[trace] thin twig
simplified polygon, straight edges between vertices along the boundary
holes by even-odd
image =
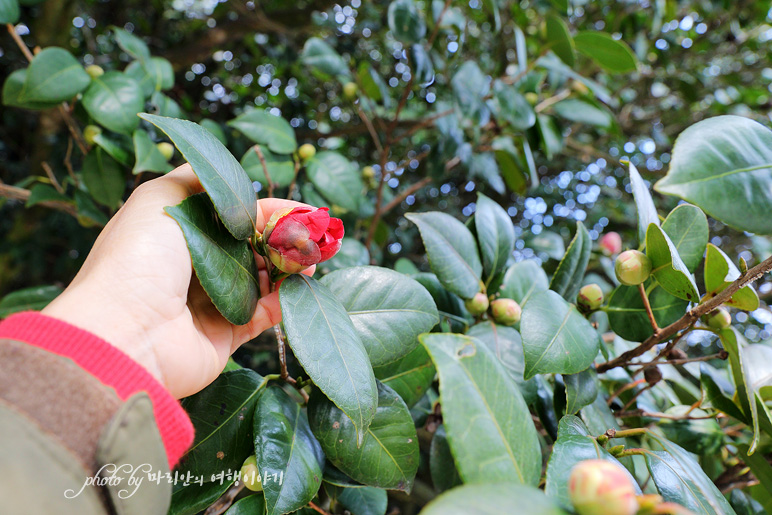
[[[43,168],[55,189],[60,193],[64,194],[64,190],[56,178],[53,171],[50,166],[47,162],[43,161],[40,166]]]
[[[207,509],[204,513],[204,515],[220,515],[226,511],[232,504],[235,498],[245,486],[244,482],[239,481],[238,484],[234,484],[219,498],[211,505]]]
[[[453,109],[448,109],[446,110],[428,117],[409,129],[402,137],[408,138],[420,130],[429,126],[433,125],[435,121],[439,119],[449,115],[456,111]]]
[[[312,502],[308,502],[308,506],[317,512],[323,515],[331,515],[330,513],[324,510]]]
[[[355,105],[358,113],[360,117],[365,124],[375,145],[378,152],[381,153],[383,152],[383,148],[379,138],[371,121],[368,116],[361,107],[361,105],[358,101]]]
[[[0,197],[4,197],[25,202],[29,199],[31,192],[28,190],[8,185],[4,183],[0,182]],[[44,201],[37,203],[39,205],[65,212],[77,218],[78,214],[75,206],[69,203],[61,201]]]
[[[547,98],[538,104],[534,108],[535,113],[539,113],[551,106],[570,96],[571,92],[569,89],[565,89],[552,96]]]
[[[453,0],[446,0],[442,10],[439,15],[437,19],[433,30],[427,42],[427,48],[431,49],[436,38],[438,34],[441,24],[442,20],[452,1]]]
[[[34,57],[29,49],[17,33],[13,24],[8,23],[6,26],[9,33],[28,61],[32,61]]]
[[[266,161],[264,156],[260,148],[260,146],[256,144],[254,148],[263,169],[267,184],[267,194],[268,198],[273,198],[274,184],[269,173]]]
[[[410,195],[432,182],[432,177],[425,177],[404,190],[400,194],[396,196],[389,202],[384,206],[382,210],[383,214],[387,213],[392,209],[397,206]]]
[[[642,283],[638,285],[638,289],[646,312],[655,335],[659,332],[659,328],[654,316],[645,288]]]
[[[292,180],[289,186],[287,197],[288,200],[292,199],[293,191],[295,187],[300,168],[300,163],[299,159],[296,154],[294,157],[294,172]]]
[[[64,164],[74,184],[78,186],[80,181],[78,179],[74,171],[71,161],[72,152],[73,148],[73,139],[71,136],[68,140],[68,144],[64,159]]]

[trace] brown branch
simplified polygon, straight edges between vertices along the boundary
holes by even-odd
[[[432,182],[432,177],[426,177],[415,183],[401,192],[385,205],[382,210],[384,215],[392,209],[397,206],[410,195]]]
[[[266,163],[265,158],[261,150],[259,145],[255,145],[254,148],[263,169],[267,184],[267,194],[269,198],[273,198],[274,184],[272,180]]]
[[[642,355],[653,347],[675,334],[686,329],[692,325],[702,316],[709,313],[730,299],[734,293],[749,284],[757,280],[772,269],[772,256],[750,269],[716,296],[701,304],[689,310],[682,318],[662,329],[648,338],[638,346],[605,363],[598,365],[597,372],[602,373],[611,369],[628,365],[632,359]]]
[[[317,512],[323,515],[331,515],[330,513],[324,510],[312,502],[308,502],[308,506]]]
[[[53,171],[50,166],[47,162],[43,161],[40,166],[43,168],[55,189],[60,193],[64,194],[64,190],[57,179]]]
[[[235,498],[241,491],[245,487],[244,482],[241,481],[236,484],[232,485],[225,493],[206,509],[203,515],[219,515],[225,512],[232,504]]]
[[[656,321],[643,283],[638,285],[638,289],[646,312],[655,335],[658,333],[659,329],[658,325]]]
[[[428,117],[409,129],[403,136],[404,137],[408,138],[420,130],[426,127],[433,125],[436,120],[444,117],[454,113],[454,109],[451,108],[441,112]]]
[[[12,186],[0,182],[0,197],[4,197],[25,202],[29,199],[31,192],[25,189]],[[43,201],[38,203],[38,205],[62,211],[67,213],[77,218],[78,214],[75,206],[71,204],[61,201]]]
[[[367,115],[362,108],[360,103],[358,101],[355,105],[358,113],[363,122],[364,122],[378,152],[381,153],[383,152],[383,147],[372,123],[370,119]]]
[[[431,49],[435,41],[439,31],[441,24],[442,20],[452,1],[453,0],[446,0],[442,10],[439,15],[437,19],[433,30],[427,42],[427,48]]]

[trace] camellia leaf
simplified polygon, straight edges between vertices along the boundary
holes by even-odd
[[[366,431],[361,446],[357,445],[356,429],[349,418],[319,391],[315,391],[309,402],[308,413],[311,428],[321,444],[327,458],[340,470],[355,480],[367,485],[382,488],[410,491],[418,468],[419,450],[415,426],[405,403],[391,388],[378,383],[378,405],[375,415]]]
[[[178,103],[166,95],[159,91],[152,92],[150,99],[150,104],[155,108],[154,113],[164,117],[184,119],[186,116]],[[205,122],[211,122],[205,119],[201,121],[201,125],[211,131],[211,125],[207,126]],[[218,140],[219,140],[225,144],[224,138],[215,134]]]
[[[506,190],[504,181],[499,171],[499,168],[494,153],[491,152],[473,153],[470,160],[469,169],[470,177],[478,177],[486,181],[494,191],[503,194]]]
[[[489,120],[489,111],[487,105],[483,100],[490,90],[490,78],[483,73],[476,61],[470,60],[463,63],[454,74],[451,83],[455,101],[463,115],[477,125],[481,125]]]
[[[569,304],[553,291],[548,290],[534,294],[523,308],[522,318],[520,327],[525,356],[525,366],[524,377],[528,379],[539,373],[550,373],[573,374],[583,371],[591,365],[598,352],[599,346],[599,335],[592,326],[578,311],[573,305]]]
[[[181,482],[177,485],[172,494],[170,507],[167,515],[194,515],[204,510],[211,505],[219,498],[232,486],[235,480],[226,480],[222,482],[208,482],[200,485],[194,481],[186,484]]]
[[[672,210],[662,224],[662,228],[671,240],[688,271],[693,273],[702,259],[705,251],[709,236],[708,222],[704,212],[697,207],[690,204],[681,204]]]
[[[447,436],[444,425],[440,425],[435,432],[430,446],[429,461],[431,476],[435,488],[441,492],[462,484],[462,482],[457,469],[447,440]]]
[[[726,115],[710,118],[694,124],[681,133],[675,143],[667,175],[655,184],[655,189],[661,193],[677,196],[697,205],[713,217],[737,229],[762,234],[772,234],[772,181],[772,130],[746,117]]]
[[[124,73],[137,81],[142,89],[145,98],[149,97],[155,92],[171,89],[174,85],[174,72],[171,63],[166,59],[159,57],[153,57],[145,61],[134,61],[127,66]]]
[[[434,301],[429,293],[421,284],[410,278],[392,270],[371,266],[365,266],[338,270],[323,277],[320,282],[334,294],[345,308],[367,352],[373,366],[385,365],[403,357],[412,351],[418,344],[418,335],[429,331],[440,321]]]
[[[143,62],[150,60],[150,52],[148,46],[143,40],[121,28],[116,27],[112,27],[115,39],[120,48],[130,55],[130,56]]]
[[[628,341],[640,342],[652,335],[653,330],[641,297],[637,287],[620,285],[609,296],[606,310],[611,328],[618,335]],[[666,327],[683,316],[687,309],[689,302],[678,298],[667,292],[661,285],[657,285],[649,291],[649,283],[645,284],[652,311],[659,327]]]
[[[465,483],[489,483],[503,481],[532,485],[537,485],[542,467],[537,434],[525,402],[515,383],[487,346],[477,339],[462,335],[445,333],[428,333],[419,338],[429,352],[439,372],[440,382],[440,397],[448,439],[460,475]]]
[[[20,17],[20,9],[18,0],[0,0],[0,24],[16,24]]]
[[[336,497],[337,501],[350,511],[352,514],[361,515],[385,515],[388,505],[388,495],[386,491],[382,489],[374,487],[361,487],[359,488],[342,488]]]
[[[647,231],[650,224],[654,224],[659,226],[659,218],[650,192],[635,166],[631,163],[629,163],[630,184],[638,214],[638,234],[640,243],[645,245]]]
[[[401,359],[385,365],[373,368],[376,379],[393,389],[405,402],[408,408],[412,407],[424,396],[431,385],[436,374],[436,368],[423,346],[418,345],[415,349]]]
[[[254,494],[239,500],[230,507],[225,513],[225,515],[252,515],[265,513],[266,506],[264,496],[261,494]]]
[[[514,483],[504,483],[498,482],[490,484],[467,484],[447,491],[433,500],[421,511],[421,515],[468,515],[472,513],[476,515],[500,515],[505,510],[516,507],[516,513],[547,515],[568,515],[561,509],[539,489]]]
[[[302,274],[296,274],[284,279],[279,290],[284,325],[288,342],[296,357],[316,386],[340,409],[350,418],[361,442],[376,412],[378,396],[375,378],[365,349],[345,309],[332,292],[315,280]]]
[[[52,201],[62,202],[70,204],[74,203],[72,199],[52,186],[47,184],[37,183],[30,188],[30,194],[24,205],[27,208],[43,202]]]
[[[563,379],[566,393],[566,414],[573,415],[582,408],[594,402],[598,394],[598,379],[597,374],[591,367],[577,374],[563,375]]]
[[[94,143],[111,157],[121,164],[128,167],[131,166],[134,159],[132,154],[133,144],[132,139],[123,134],[111,133],[103,131],[94,136]]]
[[[321,273],[326,275],[336,270],[359,266],[366,266],[369,262],[369,253],[364,245],[358,240],[351,238],[343,238],[341,247],[337,254],[330,259],[317,265],[317,270]]]
[[[409,61],[417,83],[420,85],[430,85],[434,80],[435,76],[433,63],[428,53],[422,44],[412,44],[409,49]],[[382,96],[379,91],[378,96]]]
[[[134,132],[133,139],[135,158],[135,164],[131,173],[136,174],[147,171],[161,173],[169,172],[171,167],[167,160],[159,150],[146,131],[142,130],[138,130]]]
[[[6,106],[10,106],[34,110],[38,110],[49,109],[57,106],[60,102],[31,102],[23,101],[21,96],[26,78],[27,69],[21,69],[15,71],[8,76],[3,84],[2,93],[2,104]]]
[[[574,41],[564,21],[559,17],[555,15],[548,15],[546,19],[546,38],[551,50],[567,65],[573,68],[575,61]]]
[[[592,249],[592,243],[589,234],[581,221],[577,221],[577,227],[575,235],[570,244],[563,259],[560,262],[554,274],[550,283],[549,288],[557,293],[570,302],[575,301],[577,294],[583,283],[585,272],[588,264]]]
[[[603,32],[593,31],[581,31],[573,39],[577,50],[583,54],[591,58],[608,71],[615,73],[625,73],[637,70],[637,61],[634,54],[627,44],[620,40],[613,39],[609,34]]]
[[[63,291],[61,287],[52,285],[50,286],[38,286],[15,291],[4,296],[0,301],[0,319],[5,318],[14,313],[31,310],[40,311]]]
[[[321,446],[311,431],[306,413],[301,406],[279,387],[268,387],[258,399],[253,416],[255,453],[258,468],[261,474],[282,477],[283,481],[263,481],[262,485],[267,508],[267,515],[278,515],[294,511],[304,506],[315,497],[321,485],[323,468],[325,461]]]
[[[516,330],[511,327],[497,325],[490,321],[476,324],[466,334],[485,343],[498,359],[518,386],[527,404],[531,404],[535,400],[537,393],[537,386],[534,379],[524,380],[524,355],[521,336]]]
[[[724,383],[728,387],[730,386],[724,378],[719,377],[715,369],[704,363],[700,363],[700,382],[702,395],[700,407],[705,408],[713,408],[723,412],[733,417],[742,422],[747,422],[747,419],[741,410],[732,399],[733,391],[724,391]]]
[[[61,102],[70,99],[88,87],[92,80],[81,65],[70,52],[62,48],[56,47],[48,47],[37,53],[27,69],[24,83],[19,96],[19,100],[24,103],[37,102]]]
[[[218,471],[239,470],[245,460],[253,451],[253,444],[251,440],[253,407],[267,382],[259,375],[248,368],[222,373],[214,382],[198,393],[182,400],[182,405],[190,417],[195,429],[195,440],[181,460],[177,468],[183,475],[188,472],[195,477],[203,474],[206,481],[210,481],[212,474]]]
[[[83,95],[82,104],[90,116],[101,125],[117,133],[131,135],[140,122],[137,116],[144,108],[144,98],[139,83],[127,75],[117,72],[108,72],[103,75],[92,80],[91,84]]]
[[[652,267],[652,274],[663,288],[671,294],[679,298],[690,301],[696,301],[700,296],[693,278],[681,259],[672,241],[659,225],[652,223],[648,228],[646,235],[646,255],[650,258]]]
[[[403,43],[411,44],[419,42],[426,35],[426,26],[417,6],[413,0],[392,0],[389,5],[387,15],[388,25],[395,39]]]
[[[363,186],[360,175],[354,164],[337,152],[325,151],[317,154],[306,163],[306,170],[309,179],[330,203],[331,207],[338,207],[349,212],[358,212],[360,201],[363,195]]]
[[[613,122],[613,117],[609,112],[583,100],[575,99],[568,99],[559,102],[553,106],[553,110],[561,117],[567,120],[580,123],[606,128],[610,127]]]
[[[406,218],[418,226],[429,260],[431,268],[445,288],[463,298],[471,298],[482,288],[481,279],[482,265],[478,254],[477,245],[471,233],[464,224],[448,214],[436,212],[406,214]]]
[[[536,261],[532,260],[525,260],[511,265],[505,274],[499,292],[500,297],[509,298],[516,301],[523,307],[533,294],[549,289],[549,281],[546,274]]]
[[[94,200],[114,210],[118,207],[122,199],[126,184],[122,171],[119,165],[100,148],[97,148],[88,153],[83,162],[82,177],[86,187]]]
[[[515,241],[515,234],[512,219],[500,205],[483,194],[478,193],[474,222],[484,269],[488,282],[504,268],[514,249]]]
[[[712,244],[708,244],[704,272],[704,279],[706,290],[703,302],[714,297],[740,277],[740,271],[726,254],[719,248]],[[752,286],[748,285],[735,292],[725,304],[742,310],[751,311],[758,309],[759,305],[759,298]]]
[[[739,456],[748,466],[759,481],[762,489],[767,495],[758,500],[765,499],[765,505],[767,511],[757,512],[766,514],[772,500],[769,496],[772,496],[772,467],[765,457],[759,454],[748,454],[748,446],[744,444],[737,445]]]
[[[295,165],[290,155],[275,154],[266,148],[261,148],[265,163],[269,175],[274,186],[280,188],[289,186],[295,177]],[[244,155],[241,160],[241,164],[247,174],[252,181],[258,181],[266,188],[268,184],[263,166],[254,147],[251,147]]]
[[[348,66],[340,55],[329,45],[321,39],[317,37],[313,37],[306,40],[301,56],[303,63],[310,67],[315,68],[328,75],[336,76],[349,77],[351,73]]]
[[[243,325],[250,321],[255,311],[260,295],[257,266],[249,242],[236,239],[223,229],[214,213],[211,202],[204,192],[187,198],[177,206],[166,207],[165,211],[178,222],[184,234],[191,257],[193,266],[199,281],[217,309],[227,320],[236,325]]]
[[[238,130],[253,142],[267,146],[269,150],[278,154],[292,154],[297,148],[297,143],[294,131],[290,124],[284,118],[270,114],[267,110],[260,109],[253,109],[228,122],[228,125]]]
[[[525,130],[535,125],[536,121],[536,116],[533,107],[517,89],[514,85],[507,84],[500,80],[496,80],[493,85],[494,97],[497,108],[496,113],[498,117],[508,122],[515,128],[519,130]]]
[[[253,186],[240,164],[214,135],[199,125],[183,120],[162,117],[143,113],[139,115],[165,132],[190,164],[210,198],[223,224],[235,238],[241,240],[254,236],[257,205]]]
[[[561,152],[563,148],[563,136],[554,119],[550,116],[539,114],[537,117],[537,126],[542,142],[542,149],[549,159]]]

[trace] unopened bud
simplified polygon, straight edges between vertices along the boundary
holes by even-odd
[[[639,285],[648,279],[651,273],[652,265],[651,261],[646,255],[639,251],[635,250],[628,250],[619,255],[615,263],[615,271],[617,279],[624,285],[631,286]]]
[[[490,303],[491,314],[495,322],[500,324],[509,326],[518,323],[521,318],[522,310],[519,304],[515,301],[511,299],[501,298],[502,299],[497,299]]]
[[[241,469],[241,480],[246,488],[252,491],[259,492],[263,490],[263,487],[261,481],[260,472],[256,463],[256,456],[251,454],[244,462]]]
[[[84,130],[83,133],[84,138],[87,144],[92,145],[95,143],[95,138],[101,134],[103,130],[99,126],[93,125],[87,125]]]
[[[305,143],[299,147],[298,151],[298,155],[301,161],[306,161],[311,158],[315,156],[316,152],[315,146],[309,143]]]
[[[702,320],[707,326],[713,329],[720,330],[728,328],[731,324],[732,320],[731,315],[727,309],[722,307],[720,307],[708,314],[703,316]]]
[[[465,301],[465,305],[467,309],[471,315],[476,316],[480,315],[486,312],[489,306],[489,300],[486,294],[482,292],[478,292],[474,297]]]
[[[159,142],[156,146],[159,151],[164,157],[168,161],[173,157],[174,153],[174,147],[171,143],[165,142]]]
[[[584,460],[574,467],[569,478],[569,495],[576,512],[580,515],[635,515],[638,510],[635,487],[627,472],[620,466],[605,460]]]
[[[93,79],[97,78],[101,76],[105,73],[103,68],[100,65],[93,64],[86,67],[85,70],[89,75]]]
[[[584,286],[580,289],[577,298],[577,305],[580,311],[587,313],[595,311],[599,309],[603,303],[604,299],[603,291],[598,284],[593,283]]]
[[[524,96],[528,103],[532,105],[536,105],[539,99],[539,95],[537,93],[533,92],[525,92]]]
[[[644,378],[648,385],[653,385],[661,381],[663,377],[662,373],[658,367],[654,366],[655,367],[649,367],[644,370]]]
[[[358,90],[357,85],[353,82],[347,82],[343,87],[343,93],[345,98],[351,100],[355,98],[357,94]]]
[[[603,253],[608,256],[612,256],[617,254],[621,252],[622,248],[622,240],[620,235],[616,232],[611,231],[605,234],[600,238],[599,244]]]

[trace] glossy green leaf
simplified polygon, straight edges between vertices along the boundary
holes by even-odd
[[[216,137],[223,145],[227,145],[228,141],[223,129],[219,123],[211,119],[201,119],[200,125],[206,129]],[[163,95],[159,93],[159,95]]]
[[[154,108],[153,113],[165,117],[186,119],[186,116],[178,103],[159,91],[155,91],[150,98],[150,103]],[[205,124],[208,120],[201,120],[201,125],[208,129],[210,129]],[[218,139],[225,144],[225,142],[222,138],[218,136]]]
[[[496,138],[492,145],[494,151],[494,155],[501,175],[507,187],[511,191],[522,194],[526,192],[527,186],[527,174],[524,169],[525,165],[522,161],[519,151],[515,147],[511,139]],[[501,144],[502,140],[506,143]]]
[[[360,488],[344,488],[337,494],[337,501],[342,505],[353,515],[385,515],[387,509],[388,499],[387,491],[374,487],[362,487]]]
[[[272,182],[274,186],[280,188],[289,186],[292,182],[295,176],[295,164],[290,155],[276,154],[263,147],[261,151],[265,160],[265,164]],[[243,156],[240,163],[251,180],[260,182],[266,188],[268,184],[265,175],[264,168],[253,146]]]
[[[613,39],[609,34],[603,32],[593,31],[581,31],[574,38],[574,42],[577,50],[583,54],[591,58],[608,71],[615,73],[625,73],[637,70],[637,62],[635,55],[626,43],[620,40]]]
[[[454,332],[463,332],[470,325],[472,318],[469,314],[464,305],[464,301],[456,295],[448,291],[440,282],[434,274],[428,273],[419,273],[412,277],[421,284],[428,290],[435,302],[442,323],[449,323]]]
[[[90,194],[95,201],[114,210],[118,207],[122,200],[126,185],[123,172],[119,164],[105,153],[100,147],[88,153],[83,162],[82,175],[83,181]]]
[[[693,277],[681,259],[672,241],[659,225],[652,223],[648,228],[646,235],[646,255],[650,258],[652,266],[652,273],[662,288],[678,298],[689,301],[695,301],[700,297]]]
[[[655,189],[661,193],[677,196],[695,204],[713,217],[737,229],[763,234],[772,234],[772,217],[768,216],[772,209],[772,130],[748,118],[728,115],[710,118],[694,124],[681,133],[675,143],[667,175],[655,184]]]
[[[171,170],[172,167],[164,156],[159,150],[146,131],[142,130],[138,130],[134,132],[133,139],[134,149],[136,161],[132,171],[133,175],[147,171],[161,173],[165,173]]]
[[[47,47],[34,56],[26,72],[25,80],[19,95],[19,100],[24,103],[37,102],[62,102],[70,99],[88,87],[92,79],[73,55],[65,49],[57,47]]]
[[[537,117],[537,126],[542,142],[541,150],[544,152],[548,159],[551,159],[562,151],[564,142],[562,133],[552,117],[540,113]]]
[[[355,165],[340,154],[332,151],[325,151],[317,154],[306,163],[306,172],[309,179],[329,203],[331,207],[337,206],[348,212],[357,212],[363,193],[363,186],[359,172]]]
[[[255,454],[258,468],[261,474],[276,474],[282,477],[283,481],[263,481],[263,489],[268,515],[278,515],[297,510],[312,500],[321,486],[324,457],[320,444],[311,432],[306,413],[301,406],[279,387],[269,387],[263,392],[256,405],[253,417]]]
[[[731,386],[728,382],[718,375],[716,371],[706,364],[702,363],[700,367],[700,382],[702,394],[700,407],[705,408],[713,408],[733,417],[740,421],[745,422],[748,420],[743,413],[741,409],[732,399],[734,392],[730,390]]]
[[[418,226],[428,257],[431,268],[445,288],[463,298],[472,298],[481,288],[481,279],[482,265],[478,254],[477,245],[471,233],[464,224],[448,214],[438,212],[409,213],[405,217]]]
[[[505,298],[509,298],[517,302],[523,307],[533,294],[549,289],[549,282],[546,274],[536,261],[532,260],[525,260],[511,265],[505,274],[499,291],[499,295]]]
[[[211,202],[206,194],[202,193],[187,198],[179,205],[165,208],[166,212],[178,222],[185,237],[197,278],[217,309],[227,320],[236,325],[244,325],[252,319],[260,296],[257,265],[251,248],[248,242],[233,238],[222,226],[215,215]]]
[[[51,285],[49,286],[39,286],[22,289],[9,293],[0,299],[0,319],[5,318],[14,313],[31,310],[40,311],[62,292],[62,287]]]
[[[591,404],[596,398],[598,394],[598,375],[593,369],[589,368],[576,374],[563,375],[563,380],[565,385],[566,397],[566,413],[572,415],[576,413],[585,406]]]
[[[599,346],[599,335],[592,326],[578,311],[573,305],[569,304],[553,291],[549,290],[534,294],[523,308],[522,318],[520,324],[525,356],[525,378],[530,378],[539,373],[550,373],[573,374],[587,369],[592,363],[598,352]]]
[[[170,62],[164,58],[158,57],[153,57],[145,61],[134,61],[127,66],[124,73],[134,79],[139,83],[145,98],[149,97],[155,92],[171,89],[174,85],[174,71]]]
[[[242,369],[223,373],[214,382],[198,393],[182,400],[182,405],[191,419],[195,430],[195,439],[177,467],[181,474],[189,472],[193,476],[203,475],[206,481],[210,481],[212,474],[218,471],[235,471],[240,469],[245,459],[253,452],[252,431],[252,417],[254,405],[266,383],[262,377],[250,369]]]
[[[489,119],[489,111],[484,99],[490,91],[490,78],[483,73],[476,61],[470,60],[463,63],[454,74],[451,83],[455,101],[462,114],[476,125],[481,125]]]
[[[549,54],[540,58],[537,62],[538,66],[564,77],[584,84],[593,94],[600,101],[612,107],[618,107],[619,101],[616,97],[612,95],[609,89],[595,81],[588,79],[565,64],[561,60],[555,56]]]
[[[417,43],[426,35],[426,25],[417,6],[413,0],[392,0],[388,7],[387,16],[388,25],[395,39],[403,43]]]
[[[515,129],[524,130],[534,126],[536,122],[536,116],[533,107],[517,89],[515,85],[507,84],[500,80],[496,80],[493,85],[494,99],[497,108],[496,113],[498,117],[512,125]]]
[[[419,338],[429,352],[439,372],[442,412],[448,438],[459,473],[465,483],[487,483],[505,481],[533,485],[538,483],[541,470],[541,460],[537,433],[522,395],[507,371],[485,344],[475,338],[453,334],[429,333]]]
[[[108,72],[103,75],[94,79],[84,94],[82,101],[83,106],[91,117],[101,125],[117,133],[131,135],[140,122],[137,116],[144,108],[144,98],[139,83],[127,75],[117,72]]]
[[[719,248],[712,244],[708,244],[705,262],[704,277],[706,292],[703,300],[709,300],[724,290],[733,282],[740,277],[740,271],[727,255]],[[748,285],[735,292],[725,304],[742,310],[751,311],[758,309],[759,305],[759,298],[752,286]]]
[[[254,494],[243,498],[234,503],[225,513],[225,515],[253,515],[265,513],[265,509],[266,509],[264,496],[261,494]]]
[[[488,282],[503,269],[513,252],[515,243],[515,234],[512,219],[499,204],[481,193],[478,193],[474,222],[483,266]]]
[[[429,465],[431,474],[432,482],[436,490],[441,492],[462,484],[462,482],[457,470],[448,441],[444,425],[440,425],[436,430],[432,438],[429,454]]]
[[[338,270],[323,277],[320,282],[334,294],[345,308],[367,352],[372,366],[381,366],[395,361],[410,353],[418,344],[418,335],[429,331],[440,321],[434,301],[428,291],[418,282],[402,274],[385,268],[366,266]]]
[[[567,99],[557,103],[552,108],[557,115],[567,120],[580,123],[606,128],[611,126],[613,122],[613,117],[609,112],[586,101],[577,99]]]
[[[738,455],[750,468],[754,476],[758,479],[763,490],[767,491],[767,497],[772,496],[772,467],[765,457],[755,453],[750,455],[748,453],[749,450],[747,445],[742,444],[738,446]],[[769,506],[769,501],[766,505]]]
[[[78,222],[84,227],[103,226],[107,224],[108,219],[95,203],[90,195],[84,191],[79,189],[75,189],[74,196],[78,213]]]
[[[618,335],[628,341],[640,342],[651,336],[653,330],[637,287],[623,285],[616,288],[609,297],[606,311],[611,329]],[[659,327],[665,327],[682,317],[686,312],[689,302],[678,298],[665,291],[659,284],[649,291],[650,283],[645,283],[652,311]]]
[[[142,118],[155,125],[166,133],[191,166],[212,201],[223,224],[234,237],[240,240],[252,237],[254,233],[257,208],[253,186],[240,164],[230,153],[209,131],[192,122],[146,114],[141,114]]]
[[[629,163],[630,184],[638,213],[638,228],[639,244],[645,244],[647,231],[650,224],[654,224],[659,226],[659,217],[648,187],[640,175],[636,167],[631,163]]]
[[[315,391],[309,402],[308,413],[311,428],[321,444],[327,458],[344,473],[363,484],[383,488],[410,491],[417,471],[419,459],[418,441],[413,421],[405,403],[390,387],[378,383],[378,405],[375,415],[366,431],[361,445],[357,445],[356,429],[349,418],[319,391]]]
[[[311,37],[305,42],[301,56],[301,59],[306,66],[317,69],[326,74],[333,76],[337,76],[350,77],[350,72],[349,67],[340,55],[329,45],[321,39],[317,37]]]
[[[323,481],[326,483],[343,488],[361,488],[365,486],[354,480],[339,470],[328,460],[325,465]]]
[[[495,191],[500,194],[504,194],[506,190],[504,181],[502,178],[494,153],[490,152],[483,152],[481,153],[474,153],[470,159],[469,170],[470,177],[478,177],[484,180]]]
[[[144,62],[150,59],[150,52],[146,43],[139,37],[130,33],[123,29],[116,27],[112,27],[115,39],[120,48],[132,57]]]
[[[50,109],[57,106],[59,102],[44,102],[24,101],[21,96],[23,91],[24,84],[26,79],[27,69],[19,69],[8,75],[3,84],[2,93],[2,104],[6,106],[10,106],[34,110]]]
[[[121,164],[127,167],[132,166],[134,160],[133,145],[132,139],[125,135],[103,131],[94,137],[94,143],[111,157]]]
[[[297,142],[294,131],[290,124],[283,118],[272,114],[266,110],[260,109],[251,109],[233,120],[229,121],[228,125],[238,130],[253,142],[267,146],[270,151],[279,154],[292,154],[297,148]]]
[[[429,85],[434,81],[435,77],[434,66],[431,57],[422,44],[412,44],[409,49],[409,62],[417,84],[422,85]]]
[[[536,398],[537,385],[533,379],[525,380],[524,375],[525,362],[521,336],[514,328],[497,325],[490,321],[476,324],[466,334],[479,340],[488,346],[508,372],[517,385],[527,404],[531,404]]]
[[[693,273],[701,261],[705,252],[709,236],[708,222],[704,212],[697,207],[690,204],[681,204],[671,211],[662,224],[662,228],[671,240],[688,271]]]
[[[351,419],[361,441],[376,412],[378,401],[376,382],[365,348],[344,307],[331,291],[315,280],[304,275],[298,274],[289,277],[282,282],[280,289],[280,301],[287,340],[294,354],[309,376],[327,397]]]
[[[592,242],[583,222],[577,221],[575,235],[552,277],[549,288],[557,293],[570,302],[574,302],[578,292],[583,283],[586,270],[592,250]]]
[[[723,495],[705,473],[694,456],[687,452],[679,446],[649,431],[648,436],[655,442],[654,450],[643,450],[647,466],[659,493],[665,501],[678,503],[696,513],[711,515],[735,514],[733,510]]]
[[[501,483],[497,482],[489,484],[468,484],[449,490],[433,500],[421,511],[421,515],[501,515],[504,510],[515,509],[517,513],[545,515],[566,515],[566,512],[561,509],[539,489],[514,483]]]
[[[47,184],[38,183],[30,188],[30,194],[24,206],[28,208],[40,203],[50,201],[63,202],[72,204],[73,203],[72,199],[52,186]]]
[[[20,15],[20,9],[18,0],[0,0],[0,24],[15,24],[19,21]]]
[[[567,65],[573,67],[575,60],[575,55],[574,42],[566,24],[561,18],[555,15],[549,15],[546,19],[546,39],[550,49]]]
[[[676,405],[664,411],[668,415],[679,417],[688,415],[695,418],[689,419],[660,419],[658,427],[662,432],[664,437],[677,444],[687,451],[699,456],[708,456],[716,454],[722,448],[726,436],[722,428],[717,421],[709,416],[707,412],[689,405]]]
[[[426,393],[430,387],[436,374],[436,368],[423,346],[418,345],[415,349],[401,359],[379,367],[374,367],[374,374],[377,379],[397,392],[409,408],[413,407]]]
[[[212,482],[207,482],[202,485],[192,482],[185,485],[181,481],[176,485],[171,498],[171,505],[167,515],[194,515],[209,507],[229,489],[235,480],[228,481],[224,480],[221,485],[220,481]],[[166,481],[165,477],[162,481]]]
[[[352,238],[344,238],[341,245],[341,248],[334,257],[317,265],[317,271],[325,275],[336,270],[359,266],[364,266],[369,264],[370,260],[370,256],[365,246],[359,241]]]

